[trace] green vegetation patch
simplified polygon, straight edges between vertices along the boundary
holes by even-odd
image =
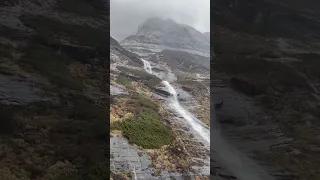
[[[131,102],[135,104],[136,110],[136,116],[126,119],[121,122],[116,122],[112,123],[110,128],[113,130],[122,130],[124,135],[126,136],[131,144],[135,144],[147,149],[160,148],[161,146],[169,144],[174,141],[175,137],[170,127],[166,126],[161,120],[162,117],[157,113],[158,105],[149,99],[143,97],[138,95],[133,95]]]
[[[119,77],[117,80],[117,82],[123,85],[128,88],[130,88],[132,86],[132,82],[127,78],[123,77]]]
[[[67,66],[69,63],[73,62],[73,60],[65,56],[57,54],[50,49],[42,46],[30,46],[26,53],[22,58],[22,61],[26,62],[32,65],[34,69],[46,75],[49,79],[49,80],[55,84],[60,87],[66,87],[70,89],[77,90],[82,90],[83,86],[81,82],[78,80],[72,77]]]
[[[134,102],[137,108],[147,108],[152,110],[156,112],[158,111],[159,106],[154,101],[150,100],[150,99],[138,94],[135,94],[131,96],[133,104]]]
[[[27,26],[33,29],[42,37],[52,37],[61,38],[63,37],[67,39],[71,39],[72,42],[85,46],[97,47],[102,48],[106,48],[106,45],[109,44],[110,35],[108,31],[101,28],[94,28],[89,26],[79,25],[67,24],[56,20],[41,16],[38,16],[27,14],[20,16],[20,20]]]
[[[112,128],[121,129],[123,133],[128,139],[130,144],[135,144],[147,149],[160,148],[161,146],[169,144],[173,142],[175,138],[170,128],[162,123],[160,118],[158,114],[152,110],[145,108],[139,112],[138,118],[130,118],[123,121],[121,123],[117,122]]]

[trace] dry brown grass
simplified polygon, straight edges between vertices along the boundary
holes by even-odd
[[[158,149],[147,149],[146,151],[149,155],[151,158],[152,164],[155,169],[159,171],[180,171],[180,172],[190,167],[190,160],[188,155],[187,155],[183,146],[179,140],[177,140],[171,145],[165,145]]]

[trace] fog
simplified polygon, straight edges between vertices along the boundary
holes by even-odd
[[[179,23],[190,25],[196,29],[201,32],[210,32],[210,0],[110,0],[110,8],[111,36],[118,41],[122,40],[130,35],[135,34],[138,28],[139,24],[143,23],[147,18],[154,17],[159,17],[165,19],[170,18]]]

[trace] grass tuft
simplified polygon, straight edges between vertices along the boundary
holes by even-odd
[[[128,88],[130,88],[132,85],[132,83],[128,78],[120,77],[117,79],[117,82],[123,85]]]

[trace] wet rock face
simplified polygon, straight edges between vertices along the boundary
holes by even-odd
[[[144,79],[142,78],[137,76],[131,75],[121,72],[120,75],[121,75],[127,78],[133,80],[131,81],[136,81],[140,82]]]
[[[166,72],[166,70],[162,68],[154,67],[152,69],[153,72]]]
[[[13,105],[26,105],[33,102],[47,101],[51,101],[51,99],[44,97],[38,94],[42,91],[34,87],[32,87],[32,83],[28,82],[21,78],[11,77],[13,76],[0,75],[0,83],[1,81],[0,90],[0,101],[2,104]]]
[[[173,95],[172,94],[165,90],[164,91],[162,87],[161,89],[159,88],[155,88],[153,89],[157,94],[164,95],[166,97]]]
[[[117,86],[111,85],[110,86],[110,91],[111,97],[114,96],[124,94],[128,94],[128,92],[121,88]]]

